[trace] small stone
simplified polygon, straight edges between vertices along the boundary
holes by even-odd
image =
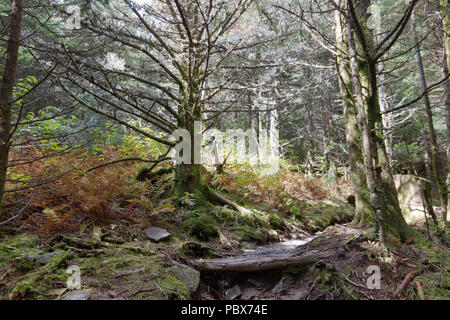
[[[256,250],[257,248],[257,244],[253,242],[242,242],[241,245],[245,248],[251,250]]]
[[[236,285],[230,289],[227,290],[225,294],[226,294],[226,300],[233,300],[241,296],[242,291],[241,290],[239,286],[240,285]]]
[[[38,255],[31,255],[26,257],[29,261],[36,262],[42,265],[44,265],[48,263],[51,258],[60,254],[64,252],[60,250],[52,252]],[[70,252],[67,257],[68,259],[73,258],[74,254],[71,252]]]
[[[172,235],[167,231],[163,229],[154,227],[150,227],[145,231],[148,238],[153,241],[155,242],[159,242],[166,239]]]
[[[181,281],[187,288],[191,294],[195,292],[198,288],[200,281],[200,272],[186,265],[181,264],[177,262],[174,262],[174,265],[168,269],[170,273],[172,273],[174,277]]]
[[[243,290],[241,297],[244,300],[250,300],[255,297],[261,292],[253,288],[247,288]]]
[[[77,290],[64,294],[61,298],[61,300],[88,300],[90,299],[92,295],[89,291],[85,290]]]
[[[111,261],[110,259],[106,259],[102,261],[102,264],[106,265],[107,264]]]

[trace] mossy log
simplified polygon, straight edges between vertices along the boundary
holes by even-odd
[[[309,252],[311,253],[306,253],[300,256],[297,256],[290,254],[268,255],[264,256],[243,256],[231,258],[219,259],[206,259],[194,260],[190,263],[192,267],[200,271],[207,272],[225,272],[229,271],[236,272],[250,272],[281,269],[288,266],[297,265],[308,264],[316,262],[323,258],[331,256],[332,252],[323,252],[319,253],[315,252]]]
[[[36,284],[41,278],[47,274],[51,274],[55,272],[60,266],[66,262],[67,258],[69,252],[62,252],[62,253],[51,258],[49,262],[44,266],[40,268],[36,271],[32,273],[26,274],[22,277],[20,281],[15,286],[9,296],[9,300],[14,300],[19,298],[28,292],[33,290],[33,289]]]

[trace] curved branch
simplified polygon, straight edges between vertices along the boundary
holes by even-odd
[[[134,161],[144,162],[149,163],[159,163],[165,161],[171,160],[171,158],[167,157],[161,159],[151,160],[141,158],[133,157],[129,157],[131,158],[126,158],[112,161],[101,164],[93,167],[85,171],[88,173],[100,168],[111,165],[123,162]]]

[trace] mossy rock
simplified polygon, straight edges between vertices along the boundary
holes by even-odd
[[[170,301],[171,300],[185,300],[190,298],[190,294],[188,288],[178,279],[174,276],[170,275],[165,277],[160,281],[159,280],[159,285],[161,289]]]
[[[321,231],[337,223],[341,224],[344,223],[349,222],[353,219],[354,215],[354,209],[352,206],[344,204],[340,204],[329,201],[321,201],[314,210],[309,210],[306,214],[308,222],[308,227],[314,232]]]

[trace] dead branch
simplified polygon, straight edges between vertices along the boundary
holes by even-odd
[[[408,273],[394,294],[394,297],[397,298],[399,297],[401,293],[402,293],[413,278],[422,272],[422,270],[416,270]]]

